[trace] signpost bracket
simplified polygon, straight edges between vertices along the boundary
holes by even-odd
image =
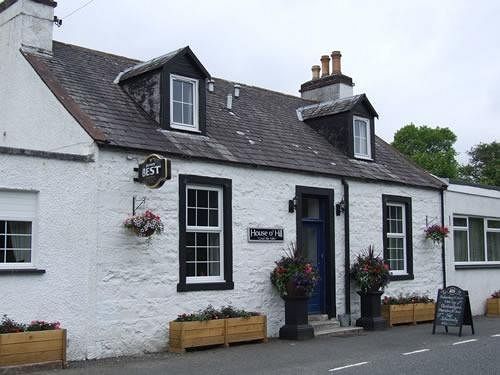
[[[140,208],[140,207],[144,205],[145,206],[146,201],[146,197],[141,198],[143,199],[137,200],[137,198],[134,194],[133,199],[133,206],[132,215],[135,216],[136,212],[136,210]]]

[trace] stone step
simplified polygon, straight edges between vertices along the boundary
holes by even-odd
[[[349,326],[351,327],[336,327],[332,328],[320,329],[318,330],[314,329],[314,333],[316,337],[319,336],[329,336],[333,337],[338,336],[355,336],[359,335],[363,332],[363,328],[361,327],[353,327]]]
[[[308,318],[309,322],[318,321],[328,321],[328,315],[326,314],[312,314],[314,315],[309,315]]]
[[[309,323],[316,331],[316,329],[320,329],[333,328],[340,327],[340,323],[339,321],[335,319],[330,319],[332,320],[318,321],[309,321]]]

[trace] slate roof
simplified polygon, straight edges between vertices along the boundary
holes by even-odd
[[[361,101],[365,100],[369,103],[369,102],[365,94],[361,94],[353,96],[325,102],[317,103],[303,107],[298,109],[300,112],[300,117],[304,120],[325,116],[332,115],[348,111],[354,108]],[[370,108],[375,116],[378,117],[378,115],[370,104]]]
[[[58,42],[53,42],[53,57],[34,55],[24,51],[27,59],[52,91],[87,131],[97,131],[103,138],[95,138],[100,145],[162,153],[167,155],[305,172],[389,182],[434,188],[440,188],[443,183],[413,164],[377,136],[375,144],[377,163],[350,159],[297,117],[297,109],[315,103],[297,97],[240,83],[240,97],[233,100],[233,107],[230,112],[225,106],[226,96],[233,91],[234,82],[215,78],[215,92],[207,92],[207,136],[164,130],[131,99],[121,87],[113,82],[119,73],[141,62],[136,60]],[[76,114],[70,109],[75,106],[83,113]]]

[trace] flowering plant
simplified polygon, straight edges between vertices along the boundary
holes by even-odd
[[[430,226],[425,229],[425,233],[426,239],[430,239],[434,242],[436,243],[440,243],[442,241],[448,236],[449,230],[446,226],[441,226],[437,224],[435,224]]]
[[[32,331],[56,330],[60,329],[60,322],[46,322],[41,320],[37,320],[31,321],[31,323],[27,325],[22,323],[19,323],[7,317],[7,315],[3,315],[3,317],[0,323],[0,333],[15,333]]]
[[[244,310],[240,309],[236,309],[230,305],[226,306],[222,306],[219,310],[215,309],[212,305],[208,305],[208,307],[203,310],[193,313],[188,314],[184,313],[179,315],[175,321],[179,322],[194,321],[202,321],[223,319],[230,318],[239,318],[237,317],[247,318],[260,315],[259,313],[253,312],[248,312]]]
[[[405,304],[426,303],[431,303],[435,301],[431,298],[425,295],[409,295],[403,296],[401,293],[398,297],[394,297],[386,296],[383,298],[382,303],[384,305],[398,305]]]
[[[319,276],[317,271],[313,265],[305,260],[292,243],[285,251],[285,255],[281,257],[281,259],[275,262],[276,265],[270,276],[272,284],[276,287],[281,296],[286,296],[295,293],[302,294],[306,296],[310,296],[319,280]]]
[[[155,233],[160,233],[164,230],[164,226],[159,215],[155,215],[152,211],[148,210],[141,214],[129,217],[124,221],[124,226],[129,229],[135,232],[137,236],[142,237],[148,237]]]
[[[493,293],[491,295],[492,298],[500,298],[500,290],[499,290],[497,291],[496,291]]]
[[[362,292],[373,291],[377,291],[380,289],[385,287],[389,282],[389,264],[384,263],[383,259],[378,256],[375,256],[374,251],[374,247],[370,246],[367,251],[358,255],[350,271],[351,277],[359,286]]]

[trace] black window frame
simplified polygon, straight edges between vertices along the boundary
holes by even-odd
[[[232,245],[232,179],[218,178],[194,175],[185,175],[181,174],[179,177],[179,282],[177,285],[177,292],[217,290],[227,290],[234,289],[233,274]],[[186,186],[191,184],[198,185],[216,186],[222,188],[223,194],[223,219],[224,257],[223,261],[224,273],[224,281],[220,282],[194,283],[186,283],[186,217]]]
[[[382,195],[383,229],[383,249],[384,260],[389,258],[388,242],[387,231],[388,233],[387,222],[387,204],[394,203],[403,204],[405,207],[405,215],[406,223],[405,221],[406,235],[406,257],[407,275],[390,275],[390,281],[409,280],[414,280],[413,265],[413,242],[412,219],[412,205],[411,198],[407,197],[391,195]]]

